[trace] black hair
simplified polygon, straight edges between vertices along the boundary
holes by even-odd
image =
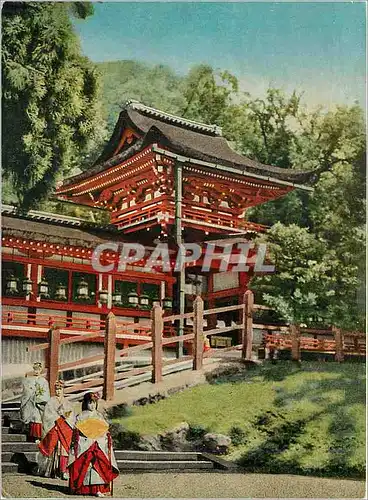
[[[98,403],[97,399],[94,393],[90,392],[89,392],[84,395],[82,405],[82,411],[88,410],[88,403],[92,401],[94,401],[96,404],[96,408],[97,410]]]

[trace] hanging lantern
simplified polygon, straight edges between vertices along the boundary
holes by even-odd
[[[45,278],[42,278],[40,282],[38,284],[38,295],[42,298],[46,299],[49,298],[49,287],[48,283]]]
[[[172,309],[172,299],[171,297],[167,297],[163,299],[163,308],[166,309]]]
[[[67,299],[66,292],[66,286],[65,286],[60,283],[56,288],[55,293],[55,299],[58,300],[65,300]]]
[[[24,278],[22,282],[22,290],[25,295],[30,295],[32,292],[33,285],[33,281],[29,278]]]
[[[152,305],[153,307],[157,305],[160,306],[161,304],[161,303],[158,297],[154,297],[152,301]]]
[[[118,290],[116,290],[112,295],[112,301],[114,306],[121,306],[122,304],[122,295],[120,291]]]
[[[80,300],[87,300],[90,298],[88,292],[88,284],[83,277],[82,277],[77,286],[77,299]]]
[[[139,303],[139,298],[137,293],[133,289],[128,295],[128,300],[130,307],[138,307]]]
[[[18,280],[12,273],[7,280],[6,285],[6,294],[9,295],[13,295],[18,294],[18,287],[17,289]]]
[[[101,304],[107,304],[108,300],[108,291],[104,289],[98,292],[99,294],[99,300]]]
[[[149,296],[145,294],[144,294],[139,297],[139,303],[141,308],[144,309],[148,309],[150,308],[149,301]]]

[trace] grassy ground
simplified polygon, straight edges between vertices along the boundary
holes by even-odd
[[[209,430],[235,436],[240,444],[233,446],[228,458],[235,459],[250,471],[257,471],[351,477],[364,477],[365,471],[365,363],[328,363],[304,362],[299,366],[286,361],[275,364],[266,364],[218,378],[210,384],[202,385],[175,395],[154,405],[134,408],[131,416],[119,420],[126,429],[144,434],[157,434],[185,421],[192,425],[200,425]]]

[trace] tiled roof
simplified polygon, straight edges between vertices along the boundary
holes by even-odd
[[[85,180],[116,165],[133,156],[147,146],[156,143],[170,151],[186,157],[193,161],[198,160],[238,170],[240,174],[260,175],[292,183],[300,183],[309,182],[315,178],[319,171],[300,171],[263,164],[242,155],[233,150],[225,138],[221,136],[221,130],[214,125],[208,125],[178,117],[144,105],[136,101],[128,101],[121,112],[111,138],[95,165],[87,170],[64,181],[63,187]],[[129,128],[137,132],[140,137],[132,146],[120,153],[115,154],[120,142],[123,130]]]

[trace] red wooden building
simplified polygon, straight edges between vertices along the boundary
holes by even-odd
[[[22,216],[13,207],[3,207],[2,236],[3,280],[2,284],[3,306],[3,336],[8,337],[40,337],[42,324],[45,331],[55,321],[67,331],[90,328],[104,320],[111,309],[121,321],[137,322],[137,336],[147,327],[151,306],[157,300],[169,307],[171,298],[177,311],[189,305],[195,293],[200,293],[210,308],[237,302],[246,290],[251,273],[218,272],[218,264],[214,264],[209,272],[202,273],[198,262],[181,273],[155,271],[145,272],[145,259],[129,266],[122,272],[97,273],[91,265],[92,252],[100,242],[139,242],[152,249],[158,241],[167,242],[174,257],[179,243],[200,242],[237,238],[245,241],[266,228],[246,220],[246,212],[249,207],[281,197],[296,188],[307,189],[301,184],[311,179],[312,172],[302,172],[265,165],[240,155],[232,150],[218,128],[168,114],[130,100],[120,114],[112,136],[97,162],[87,170],[66,180],[56,191],[57,198],[91,207],[105,209],[110,213],[110,224],[104,227],[75,218],[34,211]],[[117,258],[114,252],[105,251],[104,260],[108,262]],[[5,352],[9,362],[15,362],[10,352]],[[137,340],[133,334],[132,343]]]

